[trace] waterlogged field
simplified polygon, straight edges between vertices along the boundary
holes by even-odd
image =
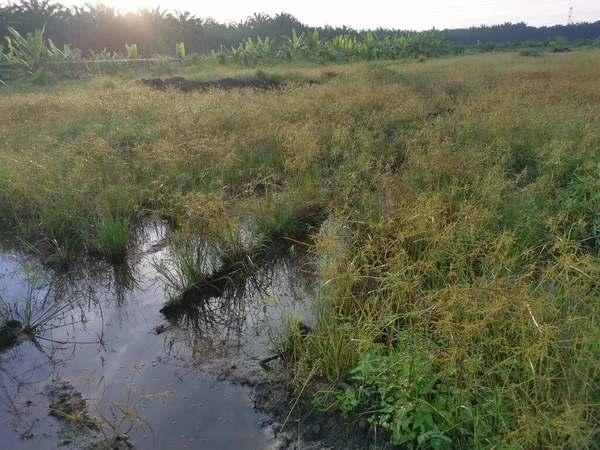
[[[396,445],[430,449],[598,448],[600,436],[600,51],[583,51],[529,59],[515,54],[492,54],[436,61],[269,68],[267,72],[216,67],[182,75],[205,82],[226,77],[280,81],[279,89],[210,90],[184,93],[173,89],[157,90],[120,78],[100,78],[33,91],[6,90],[0,97],[0,210],[4,225],[50,266],[68,268],[87,256],[120,264],[136,245],[135,227],[143,218],[160,217],[169,224],[169,258],[154,265],[168,291],[163,312],[167,315],[201,302],[240,277],[258,270],[291,245],[307,248],[315,265],[303,270],[318,278],[309,327],[290,313],[287,329],[273,337],[299,401],[290,401],[298,410],[312,407],[341,415],[359,425],[374,446]]]

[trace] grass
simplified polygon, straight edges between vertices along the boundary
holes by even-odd
[[[205,282],[207,274],[223,265],[245,264],[266,247],[289,238],[309,243],[319,265],[320,285],[313,332],[293,341],[287,368],[299,392],[310,393],[317,407],[368,420],[379,439],[414,448],[597,448],[600,433],[599,295],[600,168],[600,52],[585,51],[528,58],[515,54],[490,54],[414,62],[268,68],[268,75],[283,80],[329,80],[321,85],[291,86],[283,91],[218,91],[184,94],[148,90],[125,79],[100,79],[1,94],[0,212],[17,232],[44,251],[74,256],[87,249],[118,261],[126,252],[129,227],[146,214],[170,217],[176,235],[186,239],[173,247],[173,261],[165,279],[179,293]],[[201,75],[188,68],[184,75],[203,79],[264,77],[251,70],[208,66]],[[327,227],[317,227],[328,216]]]

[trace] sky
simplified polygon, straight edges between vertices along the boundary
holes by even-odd
[[[573,7],[573,22],[600,20],[600,0],[403,0],[341,1],[306,0],[291,2],[284,2],[273,0],[263,0],[256,2],[245,0],[217,0],[208,2],[189,0],[104,0],[103,3],[116,7],[122,12],[133,11],[141,7],[152,8],[159,5],[171,11],[186,10],[199,17],[204,18],[210,17],[221,22],[239,21],[254,13],[265,13],[271,15],[284,11],[293,15],[302,22],[312,26],[330,25],[335,26],[346,25],[356,29],[377,28],[377,27],[420,30],[435,27],[439,29],[524,21],[533,26],[563,24],[568,22],[569,7]],[[61,0],[61,3],[82,5],[90,0]]]

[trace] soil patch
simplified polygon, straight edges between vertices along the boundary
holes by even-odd
[[[251,392],[255,409],[271,418],[264,425],[276,442],[272,448],[279,450],[302,450],[345,449],[349,450],[368,449],[373,441],[370,428],[365,420],[358,423],[352,423],[336,414],[328,414],[315,410],[307,399],[312,397],[312,393],[305,392],[299,402],[295,403],[294,388],[282,368],[270,368],[264,365],[260,359],[247,357],[234,362],[230,360],[215,361],[205,370],[217,374],[218,379],[249,388]]]
[[[137,83],[151,88],[161,90],[165,90],[169,88],[173,88],[183,92],[200,91],[204,91],[213,88],[228,90],[239,88],[252,88],[258,90],[269,90],[281,88],[282,84],[274,80],[264,80],[246,81],[229,78],[225,78],[220,80],[208,82],[192,81],[182,77],[173,77],[163,79],[159,78],[147,79],[140,79]]]
[[[107,437],[102,431],[96,420],[91,418],[87,413],[88,406],[87,402],[71,382],[59,379],[46,386],[44,392],[50,403],[50,415],[54,416],[61,424],[61,428],[59,432],[60,445],[64,445],[66,449],[79,450],[128,450],[134,447],[127,436],[118,435],[114,437]]]

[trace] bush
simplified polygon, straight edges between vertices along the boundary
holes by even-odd
[[[53,85],[58,82],[58,76],[54,73],[45,68],[41,68],[36,71],[36,73],[29,78],[28,82],[33,85],[40,86],[44,86]]]
[[[539,50],[532,48],[525,48],[520,50],[520,55],[526,57],[538,57],[542,56],[541,52]]]

